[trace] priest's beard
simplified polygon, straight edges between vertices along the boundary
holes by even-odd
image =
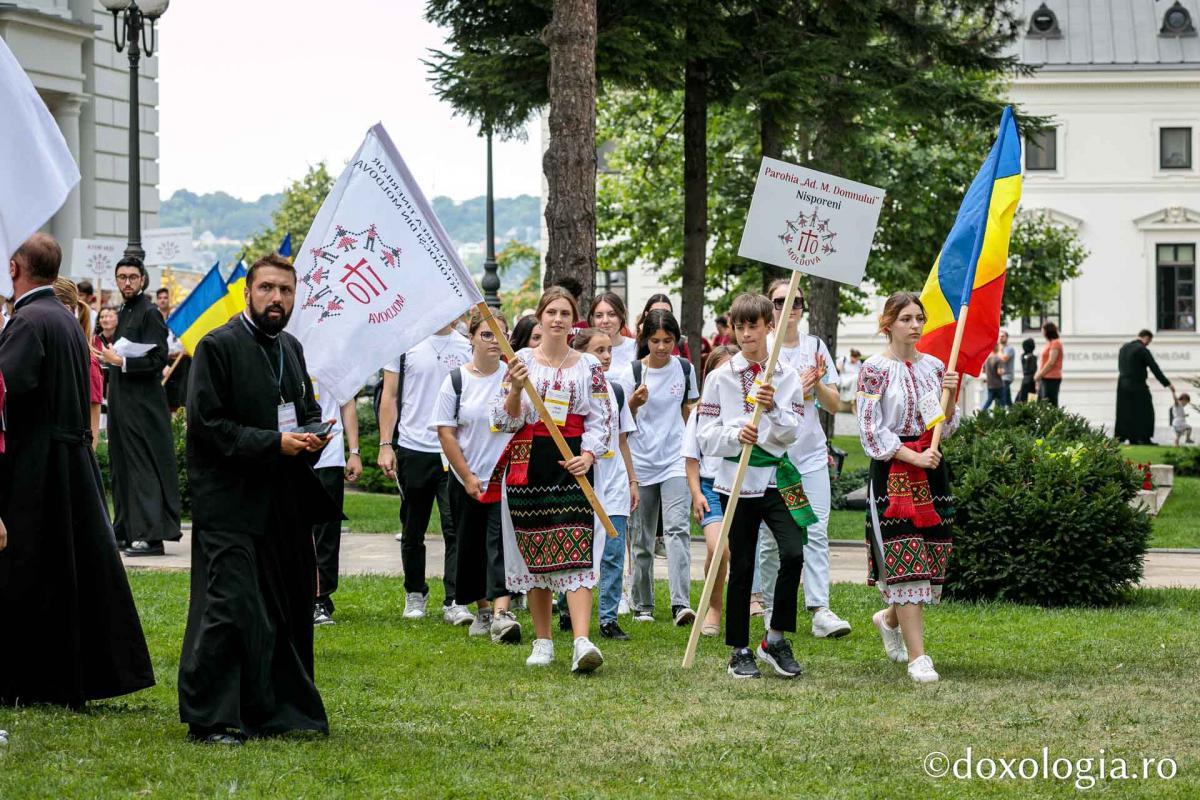
[[[250,316],[255,325],[260,331],[269,336],[275,336],[284,330],[290,318],[291,312],[278,303],[271,303],[260,311],[251,305]],[[272,316],[270,312],[278,312],[278,316]]]

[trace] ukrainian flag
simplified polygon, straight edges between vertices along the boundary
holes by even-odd
[[[957,365],[957,372],[978,376],[998,337],[1009,244],[1013,217],[1021,194],[1021,145],[1011,106],[1003,110],[998,136],[986,160],[963,198],[957,217],[940,254],[934,264],[921,295],[927,317],[925,331],[918,345],[920,351],[938,357],[951,369],[950,356],[960,316],[966,315]]]
[[[203,336],[228,321],[230,316],[225,309],[226,285],[220,274],[218,261],[205,275],[189,295],[169,316],[166,323],[171,332],[179,339],[185,350],[189,355],[193,354],[198,343]]]
[[[226,282],[225,289],[224,303],[227,311],[227,319],[243,312],[245,308],[244,287],[245,287],[247,271],[243,260],[239,260],[237,265]]]

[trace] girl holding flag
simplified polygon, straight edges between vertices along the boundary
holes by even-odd
[[[857,415],[862,446],[871,459],[865,534],[869,545],[868,583],[878,587],[887,606],[872,617],[890,660],[908,663],[909,676],[918,683],[936,682],[939,677],[923,647],[924,605],[939,603],[952,543],[953,500],[948,469],[939,451],[931,447],[934,428],[943,420],[945,437],[957,428],[961,411],[955,405],[952,417],[945,419],[940,400],[943,391],[956,392],[959,374],[947,371],[939,358],[916,350],[927,320],[924,307],[918,295],[904,292],[889,296],[879,320],[879,331],[889,340],[885,352],[869,358],[859,372]]]
[[[542,297],[535,313],[544,333],[540,345],[517,353],[492,407],[492,425],[515,434],[502,488],[502,514],[507,588],[512,592],[527,592],[536,637],[527,665],[548,666],[555,658],[551,632],[552,592],[566,592],[574,636],[572,672],[592,672],[604,662],[600,651],[588,638],[593,588],[598,582],[606,535],[574,476],[591,475],[593,464],[607,453],[613,414],[608,387],[599,359],[571,348],[569,338],[580,313],[573,296],[561,287],[551,286]],[[525,383],[532,382],[574,455],[564,461],[534,407],[524,396]]]

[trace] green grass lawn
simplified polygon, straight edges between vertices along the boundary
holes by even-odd
[[[131,574],[160,685],[131,697],[93,704],[82,714],[44,708],[0,709],[0,728],[10,731],[10,744],[0,748],[0,798],[202,797],[301,798],[417,797],[421,798],[742,797],[1077,797],[1071,780],[935,780],[923,774],[922,759],[935,750],[960,759],[971,746],[975,758],[1051,758],[1136,758],[1175,759],[1178,777],[1110,783],[1095,789],[1119,797],[1196,797],[1200,792],[1200,742],[1195,735],[1200,699],[1195,690],[1200,592],[1173,590],[1140,591],[1120,610],[1050,610],[1002,605],[945,604],[929,614],[928,647],[944,679],[937,686],[913,686],[901,666],[886,661],[869,619],[879,595],[866,587],[835,585],[834,604],[856,627],[842,640],[797,639],[797,653],[808,672],[798,680],[733,681],[724,674],[726,647],[705,639],[695,669],[679,668],[687,632],[664,624],[630,625],[634,642],[600,642],[608,662],[592,677],[570,675],[567,635],[555,634],[559,657],[551,668],[535,672],[524,666],[528,646],[498,647],[434,620],[402,621],[403,583],[390,578],[347,578],[338,593],[338,626],[317,630],[316,675],[331,719],[332,736],[256,741],[233,751],[188,744],[177,714],[175,679],[188,590],[187,575],[138,571]]]

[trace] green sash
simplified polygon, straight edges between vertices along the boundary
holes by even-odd
[[[756,444],[752,448],[749,463],[750,467],[776,467],[776,485],[792,517],[807,539],[806,528],[818,521],[809,501],[803,489],[801,475],[785,453],[779,456],[772,455]],[[724,460],[737,463],[740,459],[737,457],[729,457]]]

